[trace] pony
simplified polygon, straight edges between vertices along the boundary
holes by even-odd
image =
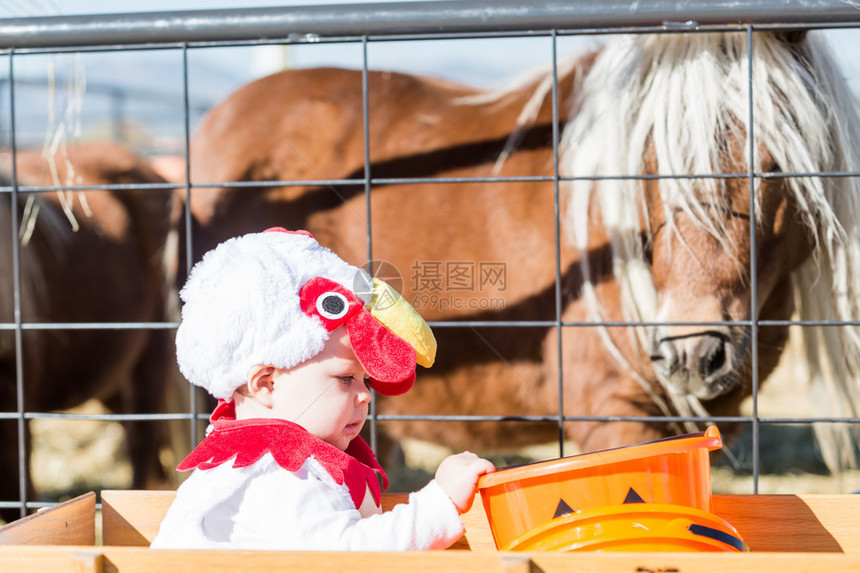
[[[367,73],[367,150],[365,144],[361,72],[331,68],[287,70],[244,85],[205,116],[192,139],[190,156],[192,236],[195,258],[227,237],[275,226],[306,229],[349,261],[400,276],[404,296],[435,326],[439,345],[437,365],[421,374],[410,394],[377,402],[380,433],[396,441],[410,436],[458,448],[488,451],[568,438],[587,451],[658,439],[690,428],[672,418],[691,417],[696,421],[738,416],[740,404],[753,393],[753,350],[757,351],[757,379],[764,383],[785,349],[791,319],[850,322],[860,316],[860,199],[855,178],[838,175],[857,168],[860,131],[855,102],[825,44],[814,32],[754,32],[750,55],[745,32],[618,36],[593,52],[557,65],[558,111],[553,117],[553,71],[540,70],[511,87],[487,92],[439,79],[382,71]],[[860,339],[856,326],[804,326],[813,395],[824,399],[823,414],[856,417]],[[819,425],[826,461],[833,467],[854,462],[851,431],[844,423]],[[729,436],[736,426],[724,420],[720,427]]]
[[[20,321],[30,323],[160,322],[167,320],[167,299],[174,279],[166,256],[175,252],[172,216],[176,214],[172,190],[131,188],[114,191],[92,190],[19,193],[14,212],[8,193],[0,206],[3,230],[0,263],[3,269],[0,287],[0,323],[14,323],[11,217],[20,219]],[[147,413],[159,410],[170,374],[171,331],[163,329],[60,329],[24,329],[21,333],[23,392],[21,402],[25,411],[45,412],[71,408],[95,397],[117,413]],[[16,173],[19,186],[69,185],[88,186],[111,184],[165,183],[148,163],[121,146],[110,143],[81,143],[71,147],[67,158],[58,153],[52,163],[35,150],[17,153]],[[155,420],[126,423],[130,459],[137,488],[163,479],[158,461],[159,425]],[[3,420],[0,444],[0,500],[19,499],[19,461],[17,420]],[[17,412],[15,330],[2,330],[0,338],[0,412]],[[26,474],[28,499],[36,499],[31,482]],[[3,512],[6,521],[19,516],[18,509]]]

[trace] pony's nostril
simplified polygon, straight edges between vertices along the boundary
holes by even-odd
[[[727,350],[727,346],[725,342],[721,340],[715,340],[709,345],[700,363],[700,374],[706,379],[712,376],[717,375],[724,371],[729,361]]]
[[[690,336],[671,338],[665,338],[660,341],[652,358],[652,362],[656,370],[664,376],[675,376],[681,373],[699,380],[706,384],[731,373],[733,367],[732,360],[732,349],[730,343],[723,337],[706,333],[698,333]]]

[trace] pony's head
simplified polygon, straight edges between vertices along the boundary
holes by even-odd
[[[566,219],[574,244],[585,252],[602,240],[611,244],[613,271],[620,284],[626,319],[656,324],[635,329],[640,349],[651,358],[651,368],[681,414],[690,415],[689,405],[750,389],[751,328],[745,323],[753,319],[787,320],[795,310],[794,284],[799,299],[815,302],[815,320],[857,320],[860,295],[860,196],[855,178],[793,175],[856,170],[860,128],[854,101],[824,45],[811,34],[755,33],[751,58],[746,33],[644,35],[620,38],[603,48],[579,89],[573,118],[563,135],[563,175],[581,178],[570,182]],[[775,365],[787,335],[787,327],[761,327],[759,336],[760,372],[766,375]],[[857,331],[849,327],[832,350],[852,376],[858,374]],[[584,293],[598,318],[605,319],[595,275],[588,276],[587,257]]]

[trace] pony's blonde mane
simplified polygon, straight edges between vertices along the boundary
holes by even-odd
[[[572,120],[565,128],[561,146],[563,175],[576,177],[635,176],[645,172],[644,158],[651,151],[662,175],[708,175],[725,171],[721,143],[729,137],[745,142],[750,131],[749,90],[749,62],[746,33],[623,36],[603,48],[578,92]],[[790,44],[769,33],[754,34],[752,68],[754,150],[763,145],[785,173],[850,172],[860,167],[860,117],[853,97],[823,41],[810,32],[802,42]],[[816,243],[814,255],[794,274],[800,320],[852,321],[860,318],[860,186],[854,177],[802,177],[786,181]],[[582,250],[588,247],[589,214],[593,205],[599,211],[613,248],[613,269],[620,285],[626,320],[657,321],[656,292],[640,239],[643,203],[642,182],[632,179],[584,180],[570,181],[565,217],[571,240]],[[857,417],[860,404],[860,335],[856,327],[803,327],[813,392],[827,395],[826,411],[818,415]],[[662,179],[659,186],[665,209],[684,212],[720,241],[727,241],[721,221],[713,214],[724,209],[723,179]],[[824,423],[815,425],[826,463],[832,468],[855,464],[851,432],[845,424]],[[679,415],[703,415],[701,404],[667,393]],[[606,316],[599,304],[583,257],[586,278],[583,292],[597,319]],[[636,343],[644,344],[645,328],[633,329]],[[757,153],[754,168],[757,173],[764,170]],[[756,179],[756,208],[760,187]]]

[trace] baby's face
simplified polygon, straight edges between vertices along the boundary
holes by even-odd
[[[322,352],[311,359],[289,370],[278,369],[274,375],[273,406],[273,415],[299,424],[311,433],[341,450],[345,450],[348,445],[359,433],[367,417],[371,393],[365,381],[367,375],[351,348],[346,328],[342,326],[332,332]]]

